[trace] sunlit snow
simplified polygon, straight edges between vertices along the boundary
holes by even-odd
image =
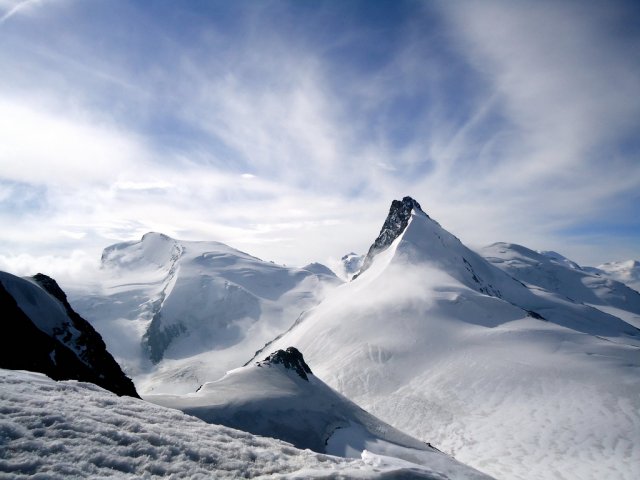
[[[302,351],[315,373],[332,387],[388,423],[451,454],[459,460],[498,478],[528,480],[532,478],[549,480],[614,478],[632,480],[640,477],[640,412],[637,407],[640,396],[640,331],[619,318],[534,284],[530,289],[467,248],[457,238],[417,211],[405,231],[388,249],[377,255],[371,267],[355,280],[333,291],[320,305],[305,314],[299,323],[260,354],[293,345]]]
[[[289,479],[320,478],[413,478],[441,480],[445,478],[417,465],[368,453],[360,459],[346,459],[297,449],[287,443],[204,422],[181,412],[128,397],[118,397],[94,385],[74,382],[54,382],[43,375],[27,372],[0,370],[0,478],[15,479],[38,478],[57,479],[80,478],[230,478],[285,478]]]
[[[466,466],[426,444],[399,431],[365,411],[332,389],[312,373],[305,380],[295,372],[280,365],[262,362],[234,370],[218,381],[205,384],[196,392],[185,395],[152,395],[145,397],[149,401],[181,410],[214,424],[219,423],[257,434],[284,439],[298,447],[345,457],[361,458],[363,452],[396,458],[431,469],[446,477],[485,480],[489,477]]]
[[[102,335],[110,351],[132,378],[141,393],[187,393],[205,382],[218,379],[229,370],[245,363],[258,349],[290,326],[302,312],[316,305],[330,289],[342,282],[325,271],[317,273],[304,269],[286,267],[258,259],[218,242],[188,242],[175,240],[159,233],[147,233],[140,241],[117,244],[105,249],[102,258],[102,276],[91,289],[69,291],[70,301],[76,310],[91,322]]]

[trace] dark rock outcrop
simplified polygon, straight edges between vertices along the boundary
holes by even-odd
[[[118,364],[107,350],[104,342],[98,332],[84,319],[74,311],[68,302],[65,294],[53,279],[43,274],[37,274],[33,279],[44,291],[42,295],[48,295],[51,300],[51,308],[57,308],[54,302],[59,302],[63,307],[68,317],[68,321],[54,327],[51,335],[39,328],[37,318],[31,318],[23,311],[7,288],[0,281],[0,309],[2,325],[0,368],[19,369],[41,372],[56,380],[76,380],[94,383],[118,395],[125,395],[139,398],[133,383],[122,371]],[[38,287],[23,279],[4,274],[18,282],[24,282],[24,288],[38,289]]]
[[[301,352],[294,347],[290,347],[285,350],[279,350],[271,354],[262,361],[257,364],[260,365],[281,364],[287,369],[293,370],[302,378],[308,382],[308,378],[307,374],[313,374],[310,368],[306,363]]]
[[[158,363],[164,358],[164,354],[173,341],[186,333],[187,329],[183,324],[179,323],[163,326],[162,321],[162,314],[159,310],[154,316],[149,326],[142,339],[142,346],[151,361],[154,365]]]
[[[92,377],[90,369],[68,348],[59,341],[40,330],[18,306],[15,300],[7,291],[0,281],[0,311],[2,315],[2,329],[3,333],[0,337],[0,367],[8,369],[33,371],[43,373],[55,380],[82,380]]]
[[[413,210],[419,211],[426,215],[421,208],[418,202],[409,196],[405,196],[402,200],[393,200],[387,217],[378,236],[370,248],[364,260],[360,270],[353,278],[357,278],[360,274],[370,267],[374,257],[379,253],[389,247],[393,241],[403,233],[407,226]]]

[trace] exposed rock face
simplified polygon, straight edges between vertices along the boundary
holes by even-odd
[[[204,316],[202,320],[209,323],[209,332],[217,336],[216,340],[219,347],[231,346],[242,337],[242,330],[237,321],[241,319],[250,319],[255,322],[260,316],[261,306],[258,297],[239,286],[227,281],[213,278],[209,284],[215,288],[208,292],[202,289],[198,292],[193,292],[194,283],[186,283],[177,287],[183,293],[175,296],[168,295],[163,291],[156,302],[156,311],[142,339],[141,346],[155,365],[163,360],[168,350],[183,337],[196,334],[200,329],[200,335],[205,335],[198,324],[194,321],[186,303],[182,299],[188,294],[192,303],[203,305]],[[179,309],[183,316],[177,315],[175,308]]]
[[[150,324],[148,329],[143,336],[142,342],[142,346],[148,355],[153,364],[157,364],[164,358],[164,354],[171,344],[173,340],[179,337],[187,332],[187,328],[181,323],[177,323],[165,326],[162,325],[162,312],[157,312],[154,316]]]
[[[370,248],[364,260],[360,271],[353,277],[354,279],[367,269],[371,264],[375,255],[388,248],[395,239],[402,234],[407,226],[413,210],[419,211],[426,215],[422,210],[418,202],[409,196],[405,196],[402,200],[393,200],[387,217],[378,236]]]
[[[82,380],[91,375],[89,368],[68,348],[59,341],[40,330],[18,306],[15,300],[0,281],[0,310],[3,319],[2,324],[3,333],[0,337],[0,367],[8,369],[33,371],[43,373],[55,380],[63,380],[67,379]]]
[[[0,359],[2,368],[31,370],[43,373],[56,380],[65,380],[70,379],[94,383],[119,395],[139,397],[133,383],[124,373],[108,351],[101,337],[90,324],[74,311],[67,300],[66,295],[53,279],[43,274],[38,274],[32,278],[42,290],[28,281],[4,273],[2,279],[12,286],[6,288],[0,280],[0,310],[3,319],[2,352]],[[39,307],[26,313],[13,296],[12,291],[21,291]],[[48,317],[50,310],[60,310],[58,303],[64,308],[66,320],[51,325],[51,321]],[[49,332],[42,328],[47,324],[50,328]]]
[[[310,368],[306,363],[301,352],[294,347],[289,347],[285,350],[279,350],[271,354],[261,362],[257,363],[260,365],[267,364],[282,364],[287,369],[293,370],[302,378],[308,382],[308,378],[307,374],[313,374]]]

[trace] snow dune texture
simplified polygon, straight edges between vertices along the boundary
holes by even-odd
[[[94,385],[70,381],[56,382],[41,374],[20,371],[0,370],[0,478],[13,479],[39,478],[54,479],[85,478],[187,478],[191,479],[258,478],[298,479],[313,478],[419,479],[446,480],[443,476],[400,460],[387,458],[365,452],[359,460],[340,458],[297,449],[286,443],[215,425],[211,425],[181,412],[128,397],[118,397]]]

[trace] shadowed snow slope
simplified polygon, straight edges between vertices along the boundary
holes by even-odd
[[[151,402],[178,409],[214,424],[221,424],[256,434],[282,439],[298,447],[345,457],[360,458],[364,451],[421,465],[441,474],[443,478],[488,479],[489,477],[461,464],[450,457],[399,431],[366,412],[315,377],[297,350],[289,348],[275,353],[263,361],[234,370],[218,381],[204,384],[197,392],[181,396],[151,395],[145,398]]]
[[[107,350],[100,336],[90,324],[71,309],[64,293],[52,278],[39,274],[32,278],[21,278],[0,271],[0,312],[2,320],[2,334],[0,338],[0,368],[25,369],[42,372],[56,379],[72,379],[95,383],[119,395],[138,396],[133,384]]]
[[[481,252],[486,259],[502,270],[528,285],[538,287],[564,296],[575,302],[593,306],[605,312],[613,314],[640,328],[640,293],[624,284],[600,274],[582,269],[579,265],[554,252],[545,252],[539,253],[519,245],[504,243],[496,243],[484,248]]]
[[[405,228],[388,247],[374,256],[370,266],[358,278],[333,290],[323,302],[303,315],[298,322],[259,353],[259,359],[276,350],[294,346],[304,353],[315,374],[348,398],[395,427],[434,444],[459,460],[501,479],[640,479],[640,413],[637,407],[640,396],[640,355],[638,330],[619,318],[539,287],[529,288],[469,249],[418,208],[413,208]]]
[[[158,233],[147,233],[140,241],[117,244],[105,249],[102,258],[102,280],[94,291],[73,291],[72,303],[101,332],[114,356],[123,364],[141,392],[190,392],[205,381],[220,378],[226,371],[243,363],[262,345],[289,326],[305,310],[315,305],[323,297],[325,288],[342,283],[328,271],[317,273],[306,269],[289,268],[263,261],[217,242],[195,242],[179,241]],[[309,267],[317,271],[320,266]]]
[[[308,478],[419,479],[474,478],[470,477],[443,477],[430,469],[397,459],[364,452],[361,459],[347,459],[297,449],[286,443],[221,426],[208,424],[192,416],[130,397],[118,397],[92,384],[72,382],[56,382],[41,374],[0,369],[0,477],[13,479],[44,478],[52,480],[74,478],[119,478],[226,479],[245,478],[304,479]]]

